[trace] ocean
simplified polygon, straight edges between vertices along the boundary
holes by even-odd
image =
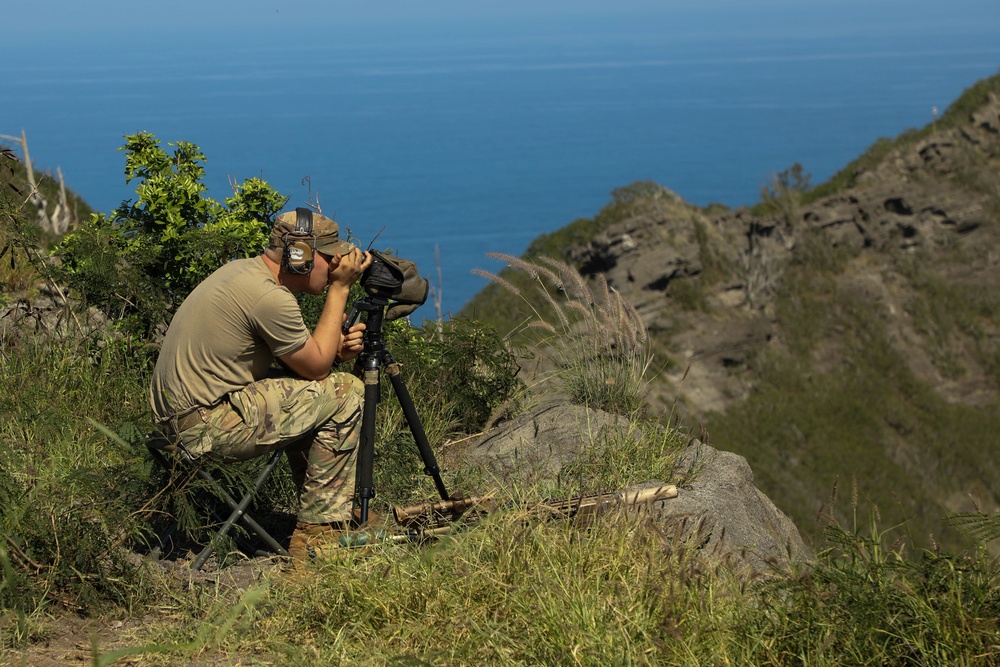
[[[229,180],[261,176],[290,198],[289,208],[313,198],[360,242],[413,260],[442,293],[445,313],[456,313],[485,283],[470,270],[502,268],[486,252],[522,253],[533,238],[599,212],[613,189],[640,180],[656,181],[695,204],[753,205],[768,176],[799,162],[819,185],[878,139],[929,123],[968,87],[1000,68],[1000,11],[993,4],[972,2],[984,12],[872,13],[858,19],[830,8],[784,17],[746,9],[710,16],[690,12],[651,19],[468,22],[455,24],[314,26],[297,31],[136,31],[132,34],[71,35],[35,48],[9,40],[0,48],[0,69],[5,97],[0,112],[0,135],[26,132],[36,169],[62,170],[68,185],[98,210],[108,211],[135,192],[123,179],[123,135],[148,130],[165,143],[184,140],[199,145],[206,155],[208,195],[220,200],[229,195]],[[416,314],[434,317],[430,303]]]

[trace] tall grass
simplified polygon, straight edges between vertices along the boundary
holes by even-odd
[[[762,588],[756,604],[743,611],[742,623],[749,636],[756,638],[745,664],[874,665],[991,665],[1000,660],[1000,592],[997,561],[989,556],[982,542],[971,552],[956,556],[936,549],[907,554],[907,535],[898,528],[885,531],[878,526],[878,509],[872,509],[867,523],[858,524],[858,493],[853,487],[851,509],[855,524],[848,528],[828,515],[822,538],[825,546],[815,565],[792,577],[770,582]]]
[[[226,654],[265,656],[269,664],[540,664],[657,664],[672,651],[686,652],[684,643],[697,644],[712,634],[712,616],[738,600],[717,595],[712,580],[719,573],[701,564],[684,545],[671,545],[670,538],[644,517],[618,517],[584,531],[563,523],[538,523],[516,513],[494,516],[475,530],[422,549],[409,545],[384,545],[361,551],[343,550],[315,563],[304,576],[277,576],[251,622],[254,632],[229,637]],[[185,641],[201,626],[194,618],[186,625],[136,639],[153,643]]]
[[[215,601],[203,597],[188,618],[175,612],[173,622],[145,629],[131,640],[134,646],[175,647],[162,655],[149,654],[143,664],[173,664],[186,660],[232,664],[635,665],[991,665],[1000,657],[1000,594],[997,564],[981,552],[959,557],[929,551],[911,557],[873,524],[851,528],[829,523],[817,562],[783,574],[747,580],[734,577],[723,564],[699,554],[696,541],[680,542],[671,528],[641,512],[611,513],[584,527],[565,522],[539,523],[523,513],[494,514],[476,528],[428,546],[386,543],[367,548],[327,553],[303,572],[274,574],[246,601],[233,594],[219,594]],[[228,632],[212,632],[213,620],[242,605],[246,611]]]
[[[553,363],[556,377],[574,402],[591,407],[627,415],[636,414],[644,405],[650,379],[648,374],[653,360],[644,323],[635,308],[607,283],[600,273],[593,287],[584,280],[577,270],[564,262],[544,257],[535,262],[500,253],[489,253],[490,257],[506,262],[510,267],[531,277],[532,290],[527,294],[498,275],[479,270],[475,272],[494,281],[530,306],[534,315],[523,323],[524,330],[536,332],[535,349]]]
[[[130,563],[128,545],[141,531],[135,512],[143,498],[144,467],[136,450],[105,437],[95,425],[104,422],[134,440],[145,431],[145,396],[135,379],[142,369],[134,362],[138,355],[123,345],[97,345],[95,341],[62,341],[33,336],[5,336],[0,347],[0,556],[5,560],[0,602],[5,609],[15,608],[27,617],[49,609],[86,610],[137,604],[144,591],[143,575]],[[11,642],[18,637],[4,636],[2,642]]]

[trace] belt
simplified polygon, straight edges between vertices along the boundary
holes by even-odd
[[[158,422],[158,425],[169,429],[173,435],[177,435],[190,428],[196,425],[204,423],[203,416],[216,407],[218,404],[209,407],[197,406],[186,412],[179,415],[172,416]]]
[[[199,407],[192,411],[192,412],[174,419],[176,432],[179,433],[195,425],[203,423],[202,414],[207,412],[207,408]]]

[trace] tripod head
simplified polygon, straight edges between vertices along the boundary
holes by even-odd
[[[369,331],[376,330],[380,334],[383,321],[385,321],[385,309],[389,304],[389,300],[383,297],[369,296],[356,300],[349,311],[343,327],[345,333],[360,321],[362,314],[366,314],[366,338]]]

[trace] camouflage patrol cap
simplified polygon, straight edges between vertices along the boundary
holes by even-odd
[[[312,213],[312,232],[316,239],[315,248],[318,251],[330,256],[337,255],[347,255],[356,247],[349,242],[339,239],[339,225],[331,219],[317,213]],[[297,215],[295,211],[283,213],[276,217],[272,230],[268,246],[279,248],[283,246],[286,235],[295,233]]]

